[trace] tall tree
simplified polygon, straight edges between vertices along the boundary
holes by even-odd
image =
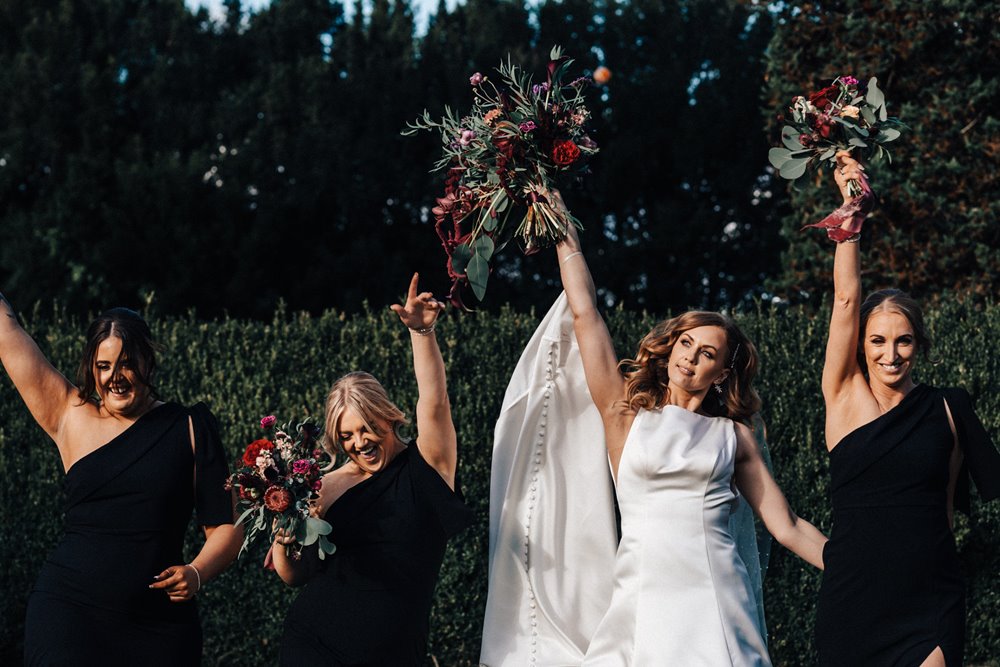
[[[997,3],[961,0],[945,3],[918,3],[896,0],[874,3],[859,0],[843,0],[794,6],[776,2],[772,8],[779,20],[769,47],[765,103],[771,136],[776,138],[781,125],[776,118],[796,95],[816,90],[840,74],[852,74],[863,82],[876,75],[887,96],[889,114],[898,116],[912,129],[893,145],[893,165],[883,162],[867,166],[880,203],[862,233],[866,288],[897,286],[926,299],[960,292],[994,299],[1000,291],[991,277],[1000,271],[1000,202],[997,197],[998,109],[1000,105],[1000,51]],[[836,204],[827,170],[803,189],[791,192],[791,209],[782,219],[782,229],[789,246],[782,259],[782,273],[771,283],[775,290],[793,300],[814,300],[829,291],[833,252],[821,232],[799,233],[802,224],[820,219]]]

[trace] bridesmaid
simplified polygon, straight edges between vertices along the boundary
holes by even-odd
[[[875,292],[861,302],[860,257],[856,235],[836,247],[834,266],[835,297],[822,382],[826,408],[826,440],[830,458],[834,526],[824,553],[825,570],[818,603],[816,638],[821,665],[920,665],[924,667],[954,667],[962,665],[965,627],[964,588],[952,530],[953,508],[968,510],[968,469],[984,499],[1000,497],[1000,456],[973,410],[969,395],[964,389],[939,389],[917,382],[912,374],[920,356],[927,358],[931,345],[918,304],[905,293],[892,289]],[[846,204],[850,199],[848,181],[865,179],[862,166],[842,151],[834,177]]]
[[[289,559],[283,546],[293,543],[294,537],[278,535],[270,553],[277,573],[288,585],[306,585],[287,613],[281,648],[281,664],[293,667],[304,665],[365,665],[371,667],[404,667],[424,664],[433,596],[447,540],[472,522],[472,514],[463,502],[456,483],[457,441],[448,398],[444,363],[433,331],[443,305],[426,292],[418,294],[418,275],[413,275],[405,306],[391,306],[410,332],[418,394],[416,413],[418,438],[405,440],[399,431],[408,421],[375,378],[364,372],[352,372],[335,382],[327,399],[324,445],[331,454],[346,456],[346,463],[324,476],[315,512],[334,527],[330,537],[338,550],[324,561],[318,561],[315,549],[305,550],[300,560]]]
[[[242,533],[233,527],[232,497],[222,488],[228,471],[214,418],[203,403],[190,408],[160,401],[152,383],[156,372],[155,349],[148,326],[136,312],[119,307],[105,312],[89,326],[76,387],[54,368],[19,324],[9,303],[0,294],[0,360],[35,420],[56,444],[65,472],[65,533],[44,562],[27,604],[24,660],[26,665],[198,665],[201,657],[202,638],[194,595],[235,558],[241,545]],[[190,564],[181,558],[184,534],[194,508],[207,540]]]

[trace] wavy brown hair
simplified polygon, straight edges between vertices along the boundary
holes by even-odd
[[[157,368],[156,353],[162,349],[153,339],[149,326],[137,312],[127,308],[116,307],[102,313],[87,327],[86,340],[80,364],[78,368],[76,386],[79,399],[82,403],[96,399],[96,381],[94,366],[98,348],[103,341],[114,336],[122,341],[121,353],[115,363],[114,375],[118,373],[123,362],[130,362],[135,382],[148,388],[152,398],[157,399],[159,395],[153,383]]]
[[[722,387],[724,391],[720,394],[710,389],[703,403],[704,411],[713,416],[722,416],[746,422],[760,409],[761,401],[752,383],[758,369],[759,357],[755,346],[729,317],[718,312],[690,311],[659,323],[641,340],[635,359],[623,359],[618,366],[626,379],[626,403],[629,409],[656,409],[664,406],[668,399],[668,362],[674,345],[684,332],[703,326],[715,326],[724,330],[726,338],[725,356],[730,373]]]

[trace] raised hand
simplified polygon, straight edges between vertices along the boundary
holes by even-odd
[[[419,274],[414,273],[409,288],[405,305],[394,304],[389,307],[400,317],[404,325],[413,331],[419,333],[429,333],[438,317],[445,307],[445,304],[433,298],[432,293],[428,292],[418,293]]]
[[[842,195],[845,203],[851,201],[856,195],[856,190],[852,189],[851,182],[860,182],[866,178],[863,165],[852,157],[850,151],[842,150],[835,154],[837,165],[834,171],[834,177]]]

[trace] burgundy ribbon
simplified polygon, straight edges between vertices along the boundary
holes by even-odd
[[[843,242],[861,231],[864,221],[873,208],[875,201],[875,196],[869,185],[865,175],[862,173],[858,181],[862,189],[861,193],[835,210],[819,222],[806,225],[801,229],[812,228],[825,228],[830,239],[838,243]],[[843,224],[848,221],[846,228]]]

